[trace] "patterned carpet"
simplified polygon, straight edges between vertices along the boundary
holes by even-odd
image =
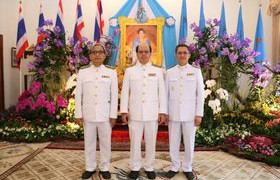
[[[1,142],[0,140],[0,179],[3,179],[12,173],[20,167],[20,166],[28,161],[34,157],[43,150],[43,148],[47,146],[50,143],[36,143],[32,144],[20,143],[11,143],[3,141]]]
[[[201,151],[195,152],[194,163],[194,169],[198,174],[198,180],[216,180],[220,179],[229,180],[251,179],[258,180],[276,180],[280,178],[280,167],[271,167],[261,163],[249,161],[244,159],[241,159],[219,151]],[[43,149],[42,151],[29,161],[25,163],[16,171],[6,178],[8,180],[65,180],[76,180],[80,179],[81,174],[84,170],[84,152],[81,150]],[[125,151],[114,151],[112,155],[112,162],[110,171],[112,172],[112,180],[122,180],[127,179],[127,174],[129,171],[128,161],[129,163],[129,152]],[[157,152],[155,168],[158,180],[165,179],[162,175],[165,171],[169,170],[170,158],[167,152]],[[172,180],[178,180],[185,179],[183,173],[178,173]],[[139,180],[147,180],[145,173],[141,172]],[[92,179],[95,180],[99,180],[98,172]]]

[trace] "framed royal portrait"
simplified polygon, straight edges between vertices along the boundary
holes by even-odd
[[[11,49],[11,67],[16,68],[17,68],[16,55],[16,49],[17,48],[13,47]]]
[[[123,69],[130,66],[135,64],[137,62],[136,51],[136,47],[140,44],[144,43],[149,44],[152,48],[152,52],[150,61],[153,65],[162,66],[163,59],[162,38],[162,32],[165,21],[163,17],[148,20],[146,23],[139,23],[134,19],[129,18],[125,17],[119,17],[119,21],[121,34],[120,39],[120,50],[119,55],[120,61],[120,68]]]

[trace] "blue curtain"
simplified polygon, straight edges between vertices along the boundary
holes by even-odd
[[[176,65],[177,63],[175,56],[176,38],[176,34],[175,25],[171,26],[165,25],[163,29],[163,46],[164,50],[165,62],[166,69],[168,69]],[[161,7],[157,1],[153,0],[147,0],[147,1],[151,8],[153,12],[156,17],[163,17],[167,18],[170,17],[166,11]]]
[[[123,7],[119,10],[117,14],[113,17],[111,18],[117,18],[117,19],[121,16],[128,16],[134,4],[137,0],[127,0]],[[116,63],[117,55],[117,50],[115,50],[112,55],[112,57],[108,63],[109,66],[115,67]],[[119,25],[115,27],[110,26],[109,29],[109,36],[113,36],[115,30],[120,28]],[[117,46],[119,46],[120,40],[120,34],[119,34],[115,37],[114,38],[114,44]]]

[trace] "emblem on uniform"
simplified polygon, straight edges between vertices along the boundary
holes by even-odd
[[[193,76],[195,74],[193,73],[187,73],[187,76]]]
[[[158,68],[162,68],[162,66],[154,64],[151,65]]]
[[[156,73],[149,73],[148,76],[152,76],[152,77],[156,76]]]
[[[90,67],[92,65],[90,64],[83,66],[79,69],[84,69]]]
[[[104,75],[103,74],[102,78],[110,78],[110,76]]]

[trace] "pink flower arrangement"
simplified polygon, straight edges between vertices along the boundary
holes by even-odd
[[[66,101],[60,93],[58,96],[57,94],[57,100],[56,98],[58,106],[64,108],[66,108],[68,105],[67,99]]]
[[[260,154],[270,156],[274,155],[274,152],[272,148],[273,143],[272,140],[266,137],[262,136],[250,136],[250,137],[243,139],[235,137],[232,137],[227,140],[232,144],[234,148],[237,148],[242,151],[249,152],[262,153]]]
[[[41,91],[42,86],[40,82],[33,81],[30,88],[26,91],[22,93],[22,94],[18,99],[18,103],[16,106],[16,112],[19,112],[27,110],[25,109],[27,108],[33,111],[34,110],[38,109],[36,108],[41,108],[46,109],[49,115],[54,115],[56,111],[56,103],[52,101],[47,100],[47,94]],[[60,93],[57,97],[57,103],[58,107],[60,107],[64,108],[68,106],[67,100],[64,99]]]
[[[28,91],[29,90],[25,91],[19,96],[18,101],[21,101],[25,99],[29,96],[30,92]]]
[[[249,138],[250,141],[256,144],[261,144],[271,146],[272,144],[272,140],[266,137],[262,136],[253,136]]]
[[[42,86],[40,82],[34,81],[31,83],[31,86],[29,90],[31,94],[35,95],[36,94],[40,91]]]
[[[274,153],[271,146],[272,146],[272,140],[266,137],[260,136],[251,136],[253,137],[249,138],[249,144],[252,148],[254,152],[256,152],[260,153],[264,155],[274,155]]]

